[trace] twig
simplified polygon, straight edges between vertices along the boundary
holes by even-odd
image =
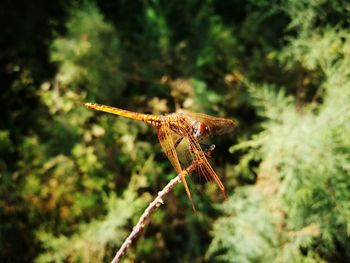
[[[153,211],[157,208],[162,204],[164,204],[163,198],[173,189],[175,185],[181,182],[180,174],[174,178],[164,187],[162,191],[158,192],[157,196],[149,205],[145,210],[138,222],[130,234],[126,239],[116,254],[111,263],[117,263],[125,253],[137,235],[141,232],[145,225],[145,221],[149,218]],[[191,165],[181,173],[186,177],[190,172],[196,168],[200,161],[193,161]],[[207,152],[210,154],[213,149],[213,144]]]

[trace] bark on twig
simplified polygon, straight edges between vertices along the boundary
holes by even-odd
[[[133,229],[129,236],[127,237],[122,245],[111,262],[112,263],[120,262],[119,261],[126,252],[138,234],[141,232],[145,225],[146,220],[148,219],[154,210],[164,203],[163,198],[173,189],[176,184],[181,183],[180,174],[173,179],[164,187],[162,191],[158,192],[157,196],[147,207],[136,225]],[[186,176],[192,171],[196,168],[200,161],[193,161],[191,165],[181,173]]]

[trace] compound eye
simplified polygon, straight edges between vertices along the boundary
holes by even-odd
[[[200,123],[198,128],[201,132],[205,132],[205,131],[207,127],[205,124],[201,123]]]

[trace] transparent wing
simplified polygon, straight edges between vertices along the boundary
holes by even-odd
[[[181,140],[181,142],[177,145],[176,149],[180,163],[182,167],[188,167],[195,159],[196,161],[196,157],[191,149],[190,144],[188,138]],[[193,173],[193,177],[192,175],[191,178],[195,183],[212,182],[214,181],[211,177],[207,177],[205,173],[204,175],[199,168],[199,166],[197,166],[192,173]],[[205,145],[199,144],[202,149],[204,153],[207,158],[210,156],[212,149],[211,148],[216,146],[211,145],[210,147]]]
[[[194,138],[193,134],[191,134],[185,139],[187,139],[190,145],[190,150],[189,150],[191,154],[193,159],[198,161],[199,162],[197,171],[204,176],[205,179],[209,181],[214,181],[217,185],[221,191],[225,199],[227,199],[227,195],[224,186],[214,170],[208,161],[198,141]]]
[[[167,124],[168,123],[164,123],[164,125],[162,125],[158,131],[158,138],[163,150],[165,154],[168,158],[175,169],[178,175],[180,175],[181,180],[185,188],[186,193],[190,201],[193,210],[195,211],[195,208],[192,199],[191,194],[184,175],[182,172],[182,170],[178,157],[175,147],[175,145],[180,138],[180,136],[173,132]]]
[[[233,120],[219,117],[216,117],[200,113],[186,112],[182,113],[189,118],[203,123],[209,127],[210,129],[211,134],[215,135],[219,135],[232,132],[232,131],[238,124],[238,122]]]
[[[190,145],[188,140],[186,139],[182,139],[176,146],[176,152],[177,152],[180,163],[183,167],[188,167],[195,159],[193,155],[191,153],[189,149],[190,149]]]

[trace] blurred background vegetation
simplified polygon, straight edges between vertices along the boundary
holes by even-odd
[[[350,262],[350,5],[348,1],[306,0],[254,1],[189,0],[97,1],[2,1],[0,18],[2,23],[0,46],[1,119],[0,126],[0,262],[101,262],[110,260],[150,200],[176,174],[160,149],[154,130],[142,123],[85,109],[81,103],[85,101],[97,102],[145,113],[165,114],[183,108],[193,111],[237,119],[241,125],[234,133],[212,140],[217,145],[212,161],[230,196],[227,202],[223,201],[217,189],[197,182],[194,177],[190,185],[198,212],[193,214],[183,188],[180,184],[167,198],[165,204],[155,213],[139,238],[126,255],[127,262]]]

